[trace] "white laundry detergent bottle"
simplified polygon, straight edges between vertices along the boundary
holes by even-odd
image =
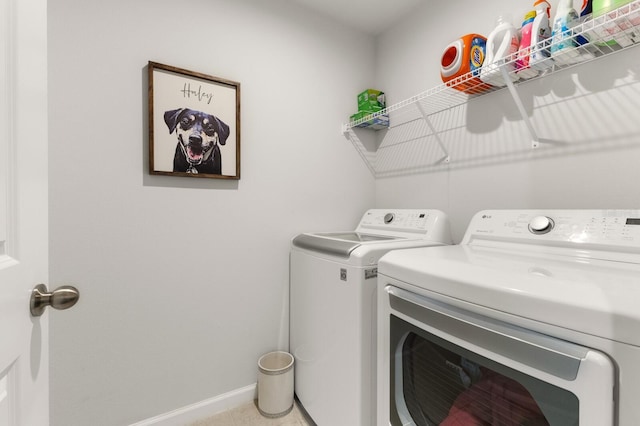
[[[568,65],[577,63],[582,60],[577,42],[572,32],[572,28],[579,24],[579,15],[573,7],[573,0],[561,0],[558,6],[554,20],[552,34],[551,54],[555,63],[562,65]]]
[[[497,25],[487,38],[486,53],[479,77],[483,82],[497,86],[505,86],[506,84],[500,67],[504,66],[512,82],[520,79],[516,73],[515,55],[519,47],[519,42],[518,31],[507,16],[500,16],[497,21]]]
[[[529,63],[530,67],[539,71],[543,71],[552,67],[553,63],[549,46],[551,41],[552,31],[550,23],[550,13],[551,5],[545,0],[537,0],[534,4],[536,15],[534,19],[531,34],[531,51]]]

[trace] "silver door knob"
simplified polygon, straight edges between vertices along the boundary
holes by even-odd
[[[76,304],[79,298],[79,292],[74,286],[62,286],[49,293],[47,287],[43,284],[38,284],[32,291],[30,302],[30,309],[31,315],[35,317],[40,316],[43,314],[46,307],[50,306],[55,309],[62,310],[67,309]]]

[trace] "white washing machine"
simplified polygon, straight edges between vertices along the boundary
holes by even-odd
[[[474,216],[460,245],[395,251],[384,256],[379,263],[378,425],[452,426],[462,424],[466,425],[637,426],[640,422],[640,256],[640,210],[542,210],[508,211],[482,211]]]
[[[318,426],[372,426],[375,416],[375,369],[376,333],[375,326],[377,267],[378,259],[392,249],[451,244],[449,222],[445,213],[435,210],[385,210],[373,209],[365,213],[355,231],[311,234],[307,233],[296,236],[292,241],[290,264],[290,349],[295,358],[295,394],[304,408]]]

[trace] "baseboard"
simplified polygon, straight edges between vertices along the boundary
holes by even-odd
[[[201,419],[209,417],[228,409],[236,407],[254,400],[256,395],[256,383],[221,395],[216,397],[193,404],[155,417],[138,422],[129,426],[184,426]]]

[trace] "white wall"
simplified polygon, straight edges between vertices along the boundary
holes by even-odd
[[[488,94],[463,106],[432,117],[437,130],[449,129],[440,135],[451,156],[450,164],[425,167],[420,173],[399,173],[376,181],[376,203],[380,206],[391,205],[401,207],[421,205],[442,209],[452,215],[454,240],[460,240],[472,215],[482,209],[516,208],[637,208],[640,204],[640,142],[640,122],[637,118],[640,107],[640,49],[635,48],[520,86],[520,93],[528,113],[540,137],[554,140],[555,144],[543,144],[536,150],[530,149],[531,139],[507,91]],[[494,0],[489,3],[465,3],[463,11],[459,2],[430,2],[404,22],[377,39],[377,86],[386,92],[388,101],[394,103],[440,85],[439,64],[442,51],[450,42],[467,33],[489,34],[499,14],[510,13],[514,23],[521,19],[532,3],[523,1],[516,3],[506,0]],[[424,164],[437,159],[440,152],[436,147],[424,154],[424,146],[408,148],[404,145],[395,153],[403,158],[414,158],[424,155]],[[552,1],[553,15],[558,1]]]
[[[339,126],[355,109],[355,94],[368,86],[384,89],[391,104],[440,84],[438,66],[443,46],[466,32],[490,33],[497,15],[509,11],[517,22],[531,3],[497,0],[479,5],[430,2],[393,29],[374,40],[299,9],[286,0],[188,0],[177,4],[166,0],[122,1],[49,0],[49,49],[51,286],[70,283],[81,288],[81,303],[65,313],[51,313],[52,425],[124,425],[248,386],[256,380],[255,363],[260,353],[287,346],[288,239],[301,231],[353,228],[363,210],[375,204],[380,207],[431,207],[448,211],[453,221],[455,238],[459,241],[472,214],[483,208],[637,208],[639,201],[640,120],[638,48],[520,87],[529,114],[543,137],[566,142],[531,151],[526,131],[507,92],[490,94],[433,121],[455,128],[442,136],[452,158],[451,164],[373,181],[353,147],[339,134]],[[148,176],[147,167],[146,62],[151,60],[238,81],[242,83],[242,179],[238,182]],[[410,150],[401,156],[423,155]]]
[[[62,426],[125,425],[250,385],[256,381],[256,362],[261,353],[288,346],[288,255],[290,238],[302,231],[352,229],[365,209],[374,205],[374,185],[370,174],[351,145],[340,134],[340,124],[357,109],[356,94],[373,82],[374,39],[302,11],[288,1],[191,0],[179,2],[164,0],[49,0],[50,216],[51,286],[72,283],[82,291],[79,304],[68,312],[51,312],[52,424]],[[146,64],[150,60],[241,82],[242,176],[238,182],[147,175],[147,91]]]

